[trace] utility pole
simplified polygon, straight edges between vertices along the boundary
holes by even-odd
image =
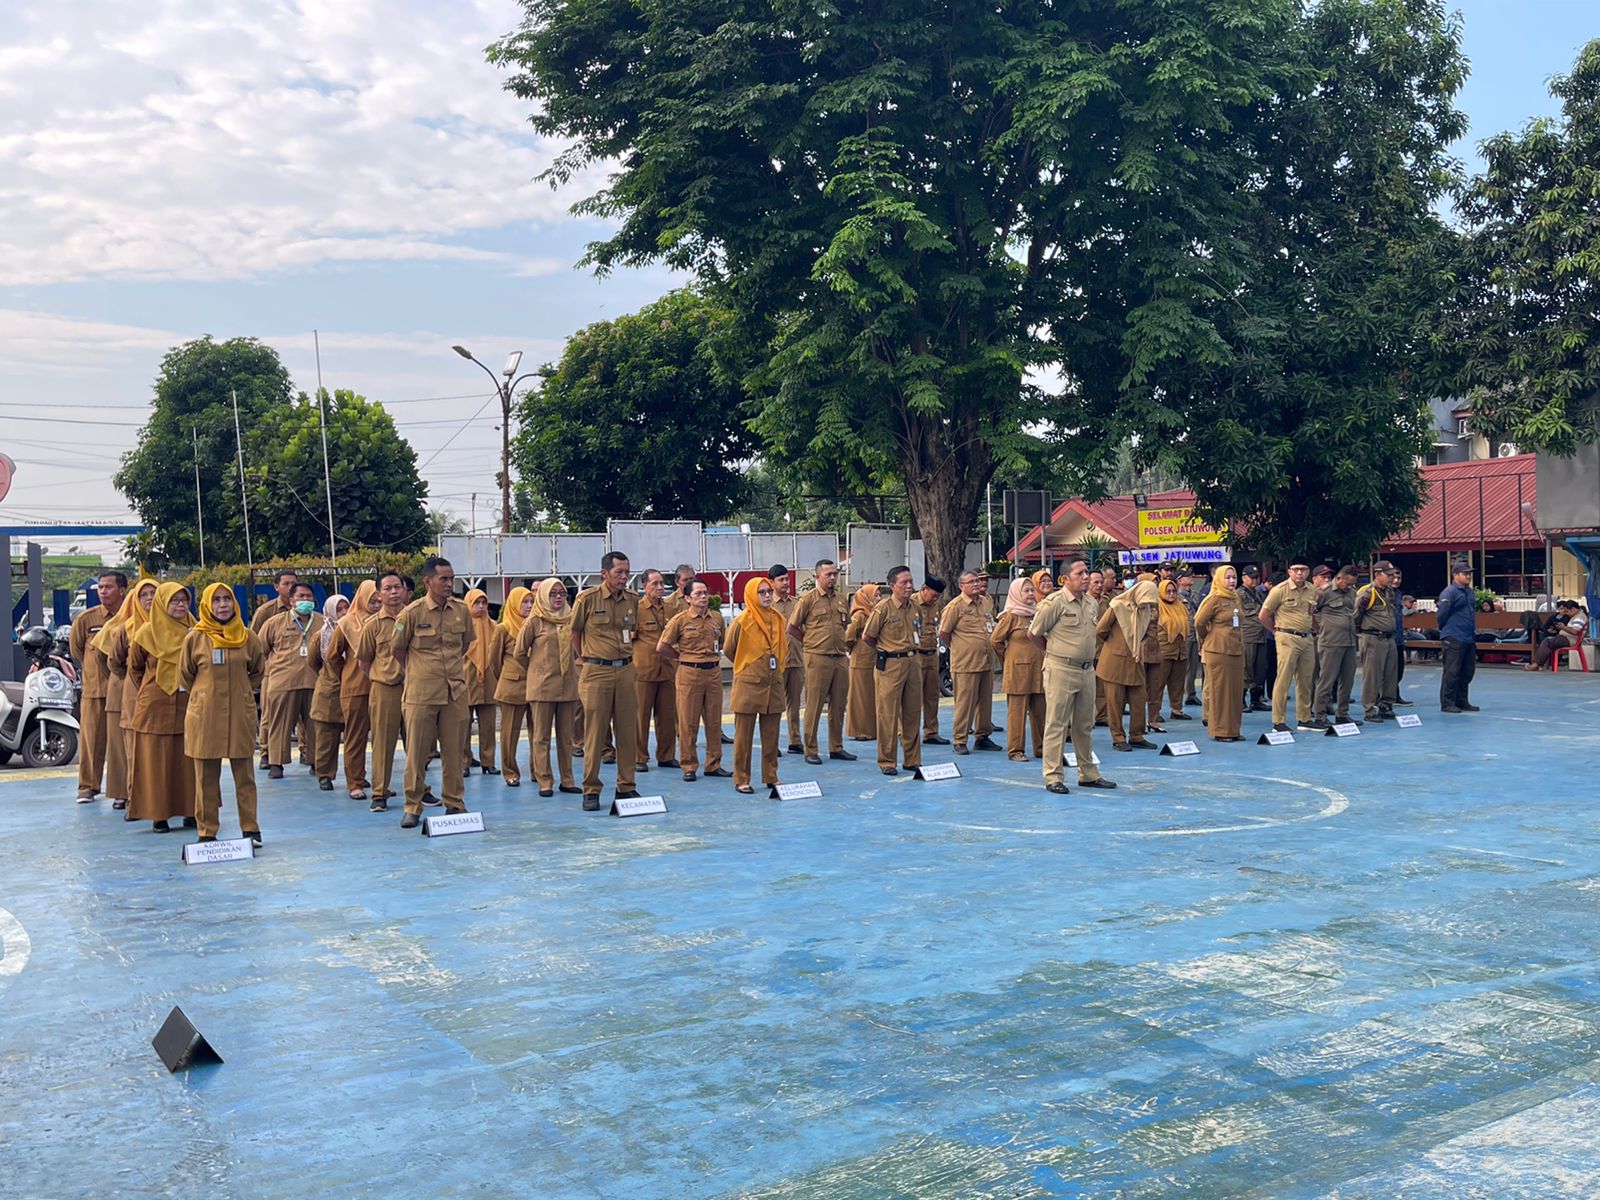
[[[320,341],[318,331],[313,330],[316,363],[317,385],[317,397],[324,468],[330,557],[334,572],[335,586],[337,586],[337,557],[331,489],[331,475],[328,455],[325,399],[320,361]]]
[[[203,571],[205,565],[203,511],[198,450],[197,426],[191,425],[194,453],[194,465],[200,566]]]
[[[252,572],[254,563],[248,512],[248,501],[246,488],[244,464],[236,389],[230,388],[235,426],[238,468],[241,491],[241,500],[245,530],[247,553],[247,562]]]
[[[522,356],[522,351],[513,351],[508,357],[500,375],[496,375],[467,349],[460,345],[451,347],[460,356],[476,364],[489,375],[501,402],[502,418],[501,425],[502,445],[500,481],[502,502],[501,533],[511,532],[510,437],[509,431],[512,398],[518,384],[537,373],[530,371],[518,376],[516,372]]]

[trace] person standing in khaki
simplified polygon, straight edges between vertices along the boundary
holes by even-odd
[[[678,761],[685,781],[695,781],[699,764],[696,741],[703,724],[706,742],[705,776],[726,777],[731,774],[721,766],[722,694],[721,661],[725,627],[721,615],[709,609],[709,591],[705,580],[695,579],[689,583],[689,607],[669,620],[657,644],[657,653],[676,670]]]
[[[1359,659],[1363,682],[1362,699],[1366,720],[1373,721],[1393,719],[1398,687],[1397,649],[1394,636],[1398,615],[1398,598],[1393,589],[1394,567],[1389,561],[1380,561],[1372,565],[1372,581],[1357,590],[1355,604]]]
[[[696,569],[687,564],[679,564],[674,570],[674,592],[664,600],[666,616],[668,620],[689,608],[689,588],[697,576]]]
[[[1026,735],[1028,723],[1032,725],[1034,755],[1042,758],[1045,711],[1043,679],[1043,652],[1028,635],[1028,628],[1037,610],[1035,584],[1025,576],[1013,580],[1009,587],[1006,606],[991,637],[992,650],[1002,661],[1002,678],[1007,701],[1007,750],[1009,761],[1028,761]]]
[[[921,766],[921,677],[915,654],[925,638],[933,639],[933,630],[923,631],[913,595],[913,580],[908,566],[893,567],[888,576],[889,596],[878,603],[863,627],[862,639],[875,653],[876,724],[878,749],[878,764],[883,775],[896,775],[896,738],[903,748],[903,764],[909,771]]]
[[[800,597],[788,618],[786,637],[791,643],[801,645],[805,677],[805,718],[803,748],[807,764],[820,765],[819,723],[824,706],[829,711],[829,758],[852,762],[858,757],[843,748],[845,714],[850,676],[845,635],[850,621],[845,601],[837,589],[839,569],[832,560],[820,559],[814,566],[815,588]]]
[[[108,789],[113,782],[121,782],[120,791],[111,791],[113,809],[126,810],[131,794],[135,737],[125,720],[132,717],[137,699],[138,685],[128,677],[127,663],[133,637],[148,619],[158,588],[157,580],[146,578],[134,584],[132,599],[124,602],[118,617],[106,625],[96,640],[107,661],[108,679],[108,713],[116,712],[115,727],[121,738],[121,780],[113,781],[108,768]],[[110,746],[111,731],[108,729],[108,763],[115,763],[116,750]]]
[[[796,755],[804,754],[802,726],[802,704],[804,692],[804,669],[801,646],[786,637],[785,642],[788,648],[787,658],[783,666],[788,730],[787,752]],[[798,599],[791,591],[793,579],[786,565],[776,564],[768,569],[768,578],[774,589],[775,600],[773,606],[786,628],[789,623]]]
[[[1057,795],[1070,792],[1064,780],[1065,744],[1070,739],[1076,755],[1079,786],[1094,788],[1116,788],[1115,782],[1103,778],[1094,762],[1092,743],[1095,701],[1094,654],[1099,605],[1088,593],[1089,571],[1083,559],[1073,559],[1066,564],[1061,587],[1039,606],[1028,628],[1029,635],[1045,655],[1043,671],[1046,706],[1042,767],[1045,790]]]
[[[184,721],[184,752],[193,763],[197,808],[198,842],[215,842],[220,827],[220,773],[223,758],[228,760],[232,774],[241,835],[262,845],[253,757],[257,715],[253,692],[264,675],[265,653],[260,639],[243,625],[232,591],[225,584],[213,583],[201,595],[198,621],[185,640],[179,668],[180,687],[190,694]]]
[[[369,696],[371,680],[358,663],[356,651],[364,625],[380,607],[377,585],[372,580],[363,580],[358,586],[348,611],[332,630],[325,657],[339,676],[339,704],[343,722],[344,772],[348,795],[355,800],[367,799],[367,746],[371,731]]]
[[[1260,608],[1259,619],[1267,635],[1274,638],[1277,660],[1277,673],[1272,695],[1272,718],[1274,731],[1285,732],[1290,728],[1286,722],[1289,688],[1294,685],[1298,728],[1313,729],[1313,674],[1315,666],[1315,647],[1312,624],[1312,605],[1316,598],[1316,590],[1309,581],[1309,565],[1301,558],[1290,563],[1288,579],[1272,587]]]
[[[250,629],[259,636],[268,621],[279,615],[293,610],[293,591],[298,578],[294,570],[279,570],[274,577],[276,596],[257,607],[251,619]],[[268,741],[269,737],[267,695],[263,689],[258,704],[260,711],[258,735],[258,747],[261,753],[260,767],[266,770],[269,766]],[[297,733],[301,741],[303,759],[309,754],[309,731],[303,722]]]
[[[1195,635],[1200,644],[1204,670],[1204,717],[1211,738],[1216,741],[1235,742],[1243,740],[1239,735],[1243,704],[1243,665],[1242,610],[1236,593],[1237,575],[1233,566],[1223,565],[1212,571],[1212,589],[1197,607],[1194,620]]]
[[[979,571],[963,571],[959,581],[960,594],[945,609],[938,626],[938,639],[949,651],[954,693],[953,741],[955,754],[967,754],[969,731],[977,732],[973,748],[1000,751],[1000,746],[992,740],[993,719],[994,661],[990,640],[995,625],[984,590],[985,578]]]
[[[489,602],[486,593],[479,589],[471,589],[464,600],[472,620],[475,635],[467,656],[467,690],[468,722],[463,743],[463,772],[470,775],[471,722],[475,717],[478,727],[478,764],[485,775],[497,775],[495,751],[498,677],[506,649],[502,627],[489,618]]]
[[[649,771],[649,734],[652,716],[655,724],[657,765],[663,768],[679,766],[676,756],[677,730],[677,694],[671,664],[662,659],[657,647],[670,619],[663,597],[665,588],[663,576],[659,570],[651,569],[644,573],[643,591],[638,610],[639,631],[633,657],[638,699],[637,771]]]
[[[770,578],[748,580],[744,595],[745,608],[733,622],[727,634],[727,653],[734,665],[730,704],[735,716],[734,783],[737,792],[750,796],[754,790],[751,781],[753,741],[758,723],[761,731],[763,785],[777,787],[780,725],[788,699],[785,683],[786,641],[784,616],[775,609],[776,581]]]
[[[920,698],[922,717],[922,740],[924,745],[946,745],[950,742],[939,734],[939,706],[942,694],[938,639],[929,635],[919,645],[914,659],[920,671]],[[943,593],[947,587],[944,580],[928,574],[916,594],[917,616],[921,629],[930,632],[939,629]]]
[[[293,608],[269,618],[257,632],[268,656],[262,692],[266,714],[268,775],[270,779],[283,779],[283,767],[292,760],[292,734],[307,719],[317,675],[311,664],[311,641],[320,635],[322,619],[315,611],[314,593],[310,584],[297,582],[292,589]],[[302,740],[302,760],[310,759],[310,745]]]
[[[542,798],[554,795],[554,779],[549,760],[552,725],[556,736],[560,791],[566,795],[580,792],[573,779],[573,758],[576,714],[578,710],[579,676],[571,635],[572,609],[567,603],[565,585],[557,578],[548,578],[529,597],[529,615],[520,629],[512,655],[525,671],[525,704],[531,705],[530,742],[530,764]]]
[[[1058,588],[1049,570],[1040,570],[1033,573],[1031,580],[1035,596],[1035,610],[1049,598]],[[1009,731],[1009,721],[1007,727]]]
[[[108,739],[106,704],[108,671],[104,655],[91,647],[105,626],[116,616],[126,591],[127,576],[119,572],[105,572],[98,578],[99,603],[87,609],[72,622],[69,641],[70,654],[81,666],[80,716],[81,720],[77,802],[88,803],[100,794],[106,764]]]
[[[335,592],[324,603],[322,624],[318,634],[311,642],[311,665],[316,674],[316,683],[309,703],[313,735],[312,773],[318,779],[320,790],[331,791],[337,770],[339,745],[344,722],[341,700],[341,676],[339,667],[330,660],[328,652],[338,622],[349,610],[350,600]]]
[[[180,816],[186,826],[196,825],[195,773],[184,748],[184,725],[189,695],[181,686],[180,673],[183,647],[193,621],[189,614],[189,592],[174,581],[159,585],[149,617],[132,637],[127,659],[127,672],[137,696],[127,723],[135,738],[128,816],[130,820],[152,820],[154,833],[170,832],[169,819]]]
[[[1158,596],[1154,581],[1140,580],[1131,590],[1117,593],[1097,622],[1096,637],[1100,647],[1095,671],[1106,703],[1114,750],[1160,749],[1146,738],[1146,667],[1149,656],[1159,654],[1159,643],[1148,637],[1157,622]],[[1125,738],[1121,721],[1125,707],[1130,713],[1130,731]]]
[[[856,741],[876,741],[875,668],[875,651],[862,637],[862,632],[881,595],[880,585],[868,583],[859,588],[852,598],[846,634],[846,644],[850,659],[846,735]]]
[[[638,630],[638,596],[626,587],[631,570],[627,556],[612,550],[601,557],[601,585],[581,591],[573,608],[572,635],[573,650],[580,662],[579,691],[585,719],[583,811],[599,811],[601,757],[609,738],[614,745],[617,769],[615,798],[636,798],[638,696],[632,654]]]
[[[1163,732],[1161,708],[1162,696],[1166,694],[1174,721],[1192,719],[1181,711],[1188,655],[1188,643],[1191,630],[1188,610],[1180,598],[1175,580],[1169,577],[1158,582],[1158,653],[1153,662],[1147,663],[1146,692],[1148,711],[1146,725],[1148,731]]]
[[[356,648],[357,662],[370,681],[369,700],[372,746],[371,812],[387,812],[387,800],[395,794],[392,784],[394,758],[403,718],[402,702],[404,670],[391,651],[395,623],[405,604],[403,578],[396,572],[387,572],[379,579],[380,610],[363,624]]]
[[[405,813],[399,826],[405,830],[419,825],[427,788],[426,767],[436,751],[441,763],[441,798],[447,814],[465,812],[463,750],[467,725],[467,656],[476,639],[472,616],[466,605],[453,597],[454,574],[452,564],[442,557],[428,556],[422,569],[424,595],[402,610],[395,622],[389,652],[406,676],[401,701],[406,743]]]
[[[1331,722],[1346,723],[1352,718],[1349,710],[1357,657],[1355,625],[1355,586],[1358,575],[1355,565],[1345,565],[1338,571],[1331,586],[1318,592],[1312,609],[1317,631],[1317,648],[1320,675],[1313,712],[1313,727],[1322,728]]]
[[[534,606],[534,593],[525,587],[519,586],[511,589],[502,608],[499,624],[503,634],[503,653],[494,697],[499,706],[500,747],[504,781],[507,787],[519,787],[521,780],[518,749],[525,720],[532,732],[528,683],[525,665],[518,657],[517,648],[519,637]]]

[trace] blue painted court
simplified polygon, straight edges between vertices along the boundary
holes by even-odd
[[[1180,759],[1099,751],[1119,791],[1048,796],[1036,766],[974,753],[956,783],[881,778],[870,760],[812,768],[786,757],[784,778],[821,780],[824,798],[786,803],[737,797],[727,780],[683,784],[674,771],[640,776],[641,791],[663,791],[670,813],[621,821],[475,775],[467,794],[488,832],[428,841],[305,777],[261,784],[265,849],[256,861],[184,868],[180,843],[73,799],[73,780],[0,770],[0,1196],[266,1198],[283,1197],[1270,1197],[1276,1200],[1542,1200],[1600,1195],[1600,782],[1600,677],[1484,670],[1473,688],[1479,716],[1439,715],[1436,671],[1411,666],[1404,683],[1424,724],[1273,748],[1252,744],[1268,717],[1247,717],[1248,742]],[[174,1003],[182,1006],[227,1063],[172,1077],[149,1041]]]

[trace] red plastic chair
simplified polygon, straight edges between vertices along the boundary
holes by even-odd
[[[1552,655],[1551,666],[1552,671],[1559,672],[1562,655],[1570,654],[1575,651],[1582,671],[1587,673],[1589,669],[1583,643],[1579,642],[1576,646],[1564,646],[1556,649]],[[1572,669],[1569,660],[1568,668]]]

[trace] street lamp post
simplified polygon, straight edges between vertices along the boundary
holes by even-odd
[[[509,429],[512,399],[517,385],[525,379],[532,377],[536,372],[528,372],[516,376],[522,355],[522,351],[513,351],[508,357],[500,375],[494,373],[463,346],[455,345],[451,348],[459,355],[479,366],[491,378],[501,402],[502,461],[501,480],[502,506],[502,533],[509,533],[511,524],[510,477],[509,467],[510,445]]]

